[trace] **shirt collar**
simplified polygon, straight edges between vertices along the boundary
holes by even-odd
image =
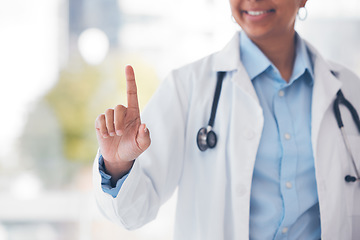
[[[240,57],[243,64],[251,80],[255,79],[259,75],[266,71],[268,68],[272,68],[277,71],[277,69],[271,62],[262,52],[250,39],[243,31],[240,34]],[[309,52],[303,39],[296,33],[295,37],[296,45],[296,54],[294,67],[292,75],[290,79],[290,83],[299,78],[303,74],[307,71],[310,75],[310,84],[314,83],[313,82],[313,64],[311,60]]]
[[[305,41],[296,33],[295,35],[296,47],[296,54],[294,67],[293,72],[291,77],[291,81],[293,81],[298,78],[307,71],[310,75],[310,84],[313,84],[314,74],[314,65],[312,61],[310,52],[306,45]]]
[[[272,65],[270,61],[262,52],[243,31],[240,34],[240,57],[243,64],[251,80],[252,80],[263,72],[269,67]]]

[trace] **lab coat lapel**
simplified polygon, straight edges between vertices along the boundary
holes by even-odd
[[[213,62],[212,69],[214,72],[223,71],[229,72],[235,70],[237,70],[236,69],[240,62],[240,55],[239,46],[240,42],[239,37],[240,32],[237,32],[225,47],[220,51],[215,54]]]
[[[319,138],[319,133],[322,121],[324,117],[326,111],[331,107],[334,100],[335,100],[336,94],[341,87],[342,83],[332,74],[333,71],[328,63],[319,55],[317,51],[308,44],[309,47],[312,53],[312,57],[314,64],[314,85],[313,89],[312,110],[312,139],[314,155],[316,160],[317,153],[317,149]]]
[[[261,135],[263,124],[263,117],[262,112],[256,92],[245,68],[241,62],[240,57],[240,46],[239,33],[237,33],[224,49],[217,53],[214,59],[213,68],[213,72],[226,71],[231,84],[225,84],[224,87],[231,86],[231,90],[229,91],[227,96],[232,96],[226,106],[231,106],[227,150],[231,160],[229,163],[229,173],[231,193],[231,200],[233,213],[231,217],[235,226],[233,230],[237,239],[246,239],[249,235],[249,207],[252,176],[257,150]]]
[[[237,69],[233,74],[231,79],[233,87],[232,116],[229,137],[229,150],[234,159],[231,170],[232,180],[232,190],[234,198],[233,201],[237,203],[233,206],[235,214],[234,215],[234,223],[241,227],[236,228],[236,236],[239,236],[239,239],[247,239],[249,232],[249,207],[251,187],[252,178],[256,155],[261,136],[264,121],[263,117],[263,113],[254,87],[243,64],[239,62]]]
[[[234,74],[232,80],[236,86],[237,86],[248,95],[254,101],[260,106],[260,104],[254,87],[251,80],[250,79],[246,70],[242,63],[240,63],[238,67],[236,72]]]
[[[261,135],[263,126],[263,119],[262,110],[258,102],[255,91],[247,74],[241,66],[232,76],[231,103],[231,114],[229,126],[227,150],[231,160],[229,163],[229,174],[231,185],[231,200],[233,212],[232,216],[234,225],[234,236],[238,237],[235,239],[247,239],[249,235],[249,208],[251,188],[252,177],[256,156],[257,150]]]
[[[240,57],[240,32],[237,32],[226,46],[219,52],[215,56],[212,68],[214,72],[223,71],[229,72],[233,72],[232,81],[243,91],[247,94],[254,100],[259,103],[256,92],[245,68],[241,62]]]

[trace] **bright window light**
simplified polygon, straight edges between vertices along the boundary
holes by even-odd
[[[78,46],[80,53],[86,62],[92,65],[97,65],[101,63],[103,61],[107,54],[109,49],[109,42],[108,38],[104,32],[98,29],[94,28],[90,28],[81,33],[81,34],[78,41]]]

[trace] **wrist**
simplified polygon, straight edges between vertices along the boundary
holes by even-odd
[[[109,161],[104,158],[103,157],[104,162],[105,172],[111,176],[111,181],[112,185],[116,184],[117,181],[129,172],[132,167],[134,163],[134,160],[130,161],[116,161],[118,162]]]

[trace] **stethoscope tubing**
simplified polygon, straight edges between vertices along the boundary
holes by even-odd
[[[335,117],[339,128],[346,148],[349,156],[352,163],[355,174],[355,181],[359,181],[360,180],[360,176],[355,161],[350,145],[349,141],[345,132],[344,125],[342,119],[339,105],[342,104],[348,109],[354,121],[354,122],[358,129],[358,130],[360,134],[360,121],[359,116],[356,110],[353,106],[345,97],[341,90],[340,89],[337,93],[336,99],[335,99],[333,107]],[[353,176],[347,175],[345,179],[347,181],[346,179],[354,178]]]
[[[211,114],[208,124],[211,128],[213,128],[216,114],[217,110],[217,108],[220,96],[222,85],[226,72],[217,72],[217,82],[212,105]]]
[[[353,166],[355,177],[350,175],[346,175],[345,180],[347,182],[353,182],[360,181],[360,175],[354,159],[348,139],[344,129],[344,125],[342,119],[339,105],[342,104],[349,110],[354,121],[360,134],[360,121],[359,116],[356,110],[352,104],[346,99],[340,89],[337,93],[333,106],[334,114],[339,128],[347,151]],[[197,136],[197,143],[198,147],[202,152],[209,148],[213,148],[216,146],[217,138],[215,132],[211,129],[213,129],[215,119],[222,86],[223,80],[226,72],[217,72],[217,82],[214,96],[211,111],[209,122],[207,127],[204,127],[199,130]]]
[[[346,134],[345,133],[344,127],[341,127],[340,129],[345,146],[347,150],[349,156],[351,160],[353,167],[355,171],[356,179],[358,180],[360,179],[358,169],[357,171],[357,167],[355,163],[355,162],[351,149],[349,142],[349,141]]]
[[[217,109],[221,91],[222,85],[226,72],[217,72],[217,80],[216,87],[213,100],[210,117],[207,127],[200,128],[199,132],[198,130],[196,141],[197,141],[197,145],[200,151],[205,151],[210,148],[211,149],[215,147],[217,143],[217,137],[216,133],[212,130],[214,125]]]
[[[337,96],[334,102],[334,112],[337,123],[339,128],[344,127],[344,125],[342,119],[340,110],[339,105],[342,104],[347,107],[347,108],[350,112],[353,119],[358,129],[358,130],[360,134],[360,121],[359,116],[356,110],[353,106],[344,96],[341,90],[340,89],[337,93]]]

